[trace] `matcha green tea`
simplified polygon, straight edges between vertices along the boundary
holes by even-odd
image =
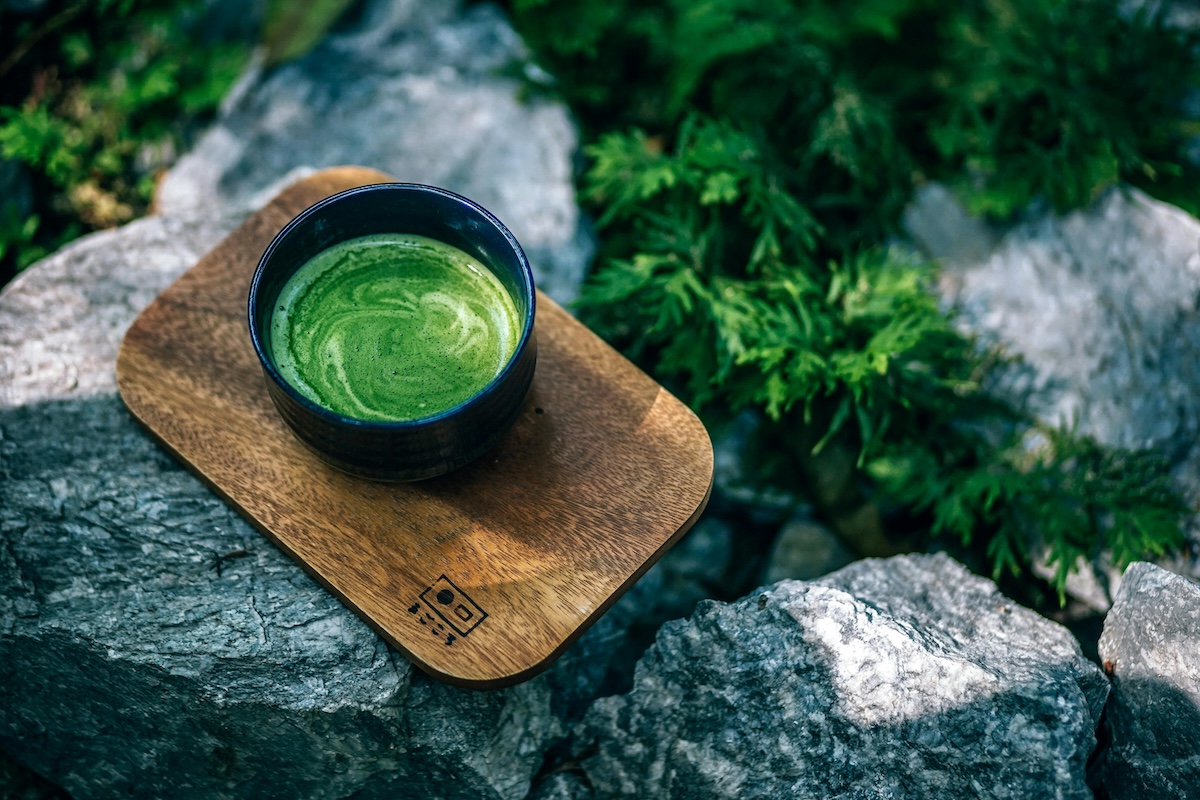
[[[434,415],[468,400],[495,378],[513,354],[520,334],[520,315],[510,295],[490,270],[467,253],[435,240],[415,235],[383,234],[360,237],[331,247],[304,264],[284,285],[271,320],[270,352],[282,377],[312,401],[346,416],[373,421],[403,421]]]

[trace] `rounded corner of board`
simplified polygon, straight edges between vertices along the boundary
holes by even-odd
[[[463,689],[475,691],[494,691],[512,687],[534,678],[552,666],[567,648],[570,642],[566,642],[563,646],[541,657],[535,663],[512,670],[491,673],[481,672],[470,675],[459,674],[410,655],[412,663],[438,681]]]
[[[660,398],[666,397],[672,406],[667,413],[670,418],[669,424],[681,433],[694,457],[696,465],[702,470],[707,483],[706,496],[711,490],[715,467],[715,452],[711,437],[705,425],[693,409],[665,388],[660,388]]]

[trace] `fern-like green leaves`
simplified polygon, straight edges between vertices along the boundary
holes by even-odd
[[[685,122],[674,154],[664,154],[642,134],[608,136],[588,152],[595,161],[586,192],[589,198],[606,209],[606,222],[625,225],[634,257],[612,261],[589,285],[580,308],[587,318],[634,353],[652,358],[657,373],[684,382],[692,402],[702,407],[716,404],[730,412],[754,407],[776,421],[794,412],[811,421],[818,405],[833,437],[849,424],[864,454],[886,435],[896,411],[915,397],[952,396],[963,386],[974,358],[970,344],[954,331],[929,292],[930,265],[877,246],[830,260],[820,253],[821,226],[804,203],[781,184],[762,143],[728,125],[694,117]]]
[[[1200,40],[1196,33],[1169,28],[1158,13],[1145,9],[1123,14],[1110,3],[1087,0],[986,0],[945,23],[951,29],[942,98],[945,107],[930,128],[930,135],[945,163],[942,167],[975,212],[1005,217],[1024,208],[1035,197],[1044,197],[1059,212],[1087,204],[1120,178],[1153,187],[1155,179],[1180,176],[1186,163],[1180,157],[1183,142],[1194,133],[1178,111],[1180,88],[1197,84],[1196,50]]]
[[[1104,553],[1120,563],[1178,548],[1184,505],[1171,483],[1166,464],[1149,454],[1105,448],[1069,429],[1048,428],[986,395],[979,387],[994,357],[960,334],[930,293],[935,267],[892,246],[899,217],[916,184],[929,177],[948,182],[976,212],[1005,218],[1040,200],[1057,209],[1077,208],[1120,180],[1135,182],[1194,208],[1182,143],[1196,132],[1179,115],[1180,99],[1197,75],[1196,36],[1169,28],[1150,12],[1125,13],[1114,0],[864,0],[650,0],[517,0],[516,17],[592,134],[582,195],[600,222],[605,258],[586,288],[579,309],[586,320],[679,392],[712,422],[748,408],[760,414],[775,437],[763,460],[771,483],[804,490],[796,465],[826,449],[857,454],[859,475],[879,504],[929,515],[932,534],[981,549],[999,574],[1049,562],[1061,598],[1069,570]]]
[[[1189,511],[1169,478],[1167,461],[1151,453],[1104,447],[1071,429],[1038,426],[1011,428],[999,445],[958,428],[940,432],[954,446],[921,450],[910,445],[893,448],[870,465],[869,470],[883,491],[914,508],[932,511],[935,533],[969,545],[975,537],[983,537],[997,577],[1004,572],[1018,574],[1035,560],[1053,567],[1053,584],[1064,603],[1067,575],[1082,563],[1100,563],[1105,556],[1120,568],[1135,560],[1177,551],[1184,543],[1179,520]]]

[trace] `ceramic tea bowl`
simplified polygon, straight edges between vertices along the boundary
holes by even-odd
[[[397,183],[358,187],[317,202],[285,226],[264,251],[253,277],[248,299],[249,336],[265,375],[268,393],[285,423],[320,459],[345,472],[375,480],[410,481],[435,477],[466,465],[494,446],[518,417],[532,381],[536,364],[535,289],[529,262],[512,233],[491,213],[465,197],[431,186]],[[436,348],[410,364],[424,339],[464,343],[468,327],[481,343],[502,342],[476,384],[464,383],[461,397],[444,392],[462,372],[475,362],[456,362]],[[503,333],[479,333],[478,316],[466,309],[490,305],[503,322]],[[461,256],[473,285],[454,277],[441,288],[444,254]],[[387,394],[393,380],[397,388],[407,379],[408,393]],[[431,261],[411,260],[418,245]],[[350,287],[338,294],[327,288],[341,281]],[[370,351],[373,361],[356,361],[358,351]]]

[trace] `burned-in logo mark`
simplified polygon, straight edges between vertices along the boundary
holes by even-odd
[[[421,623],[429,628],[434,635],[444,639],[444,645],[451,646],[458,637],[465,637],[487,618],[488,614],[460,588],[443,575],[421,592],[418,601],[409,608],[409,612],[417,616]]]

